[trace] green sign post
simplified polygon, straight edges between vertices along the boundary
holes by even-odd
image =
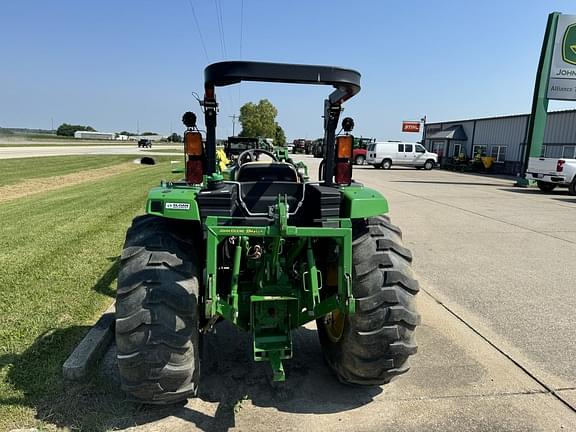
[[[528,187],[531,181],[526,178],[526,171],[530,157],[540,157],[543,143],[547,117],[548,101],[547,92],[553,53],[557,25],[560,12],[554,12],[549,14],[544,38],[539,63],[535,84],[531,114],[529,118],[528,132],[527,137],[521,176],[517,181],[516,186]]]

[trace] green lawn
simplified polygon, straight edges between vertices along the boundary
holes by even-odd
[[[84,155],[80,156],[56,156],[29,158],[7,159],[0,159],[0,186],[17,183],[27,179],[40,178],[69,174],[95,168],[99,168],[122,163],[134,160],[138,156],[130,155],[121,155],[89,156]]]
[[[133,216],[142,213],[147,189],[158,184],[160,179],[172,177],[169,163],[164,162],[154,166],[141,166],[137,170],[96,181],[7,202],[0,206],[0,431],[21,427],[39,426],[51,428],[55,425],[75,429],[80,423],[83,430],[99,428],[89,425],[101,422],[91,402],[78,395],[60,381],[62,364],[87,329],[113,300],[118,258],[126,230]],[[55,166],[65,166],[68,172],[103,163],[105,157],[66,157],[69,162],[63,163],[64,158],[44,158],[40,161],[27,159],[28,165],[17,160],[30,176],[62,174]],[[8,171],[8,178],[17,179],[17,170]],[[101,399],[108,400],[108,391],[99,390]],[[5,178],[5,161],[1,161],[0,170]],[[37,419],[47,419],[45,424]]]

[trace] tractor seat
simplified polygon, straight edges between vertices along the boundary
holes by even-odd
[[[256,213],[267,214],[270,207],[275,205],[278,201],[278,196],[287,196],[288,212],[295,212],[299,202],[303,200],[304,196],[304,184],[293,181],[252,181],[250,182],[244,182],[240,184],[240,195],[242,200],[249,212]]]
[[[299,182],[298,174],[294,166],[288,163],[282,162],[249,162],[240,166],[236,174],[236,181],[241,182]]]

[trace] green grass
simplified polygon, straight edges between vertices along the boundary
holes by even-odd
[[[137,142],[133,140],[122,141],[118,140],[86,139],[76,139],[78,138],[46,134],[4,134],[0,133],[0,147],[8,147],[65,146],[84,146],[88,145],[105,146],[137,146]],[[162,146],[178,144],[165,141],[154,141],[153,146]]]
[[[170,164],[165,162],[154,166],[143,166],[136,170],[97,181],[11,201],[0,205],[0,405],[0,430],[32,426],[100,430],[103,422],[120,415],[114,411],[121,405],[110,398],[111,389],[102,389],[93,379],[79,390],[64,386],[61,377],[62,364],[87,329],[113,300],[118,258],[127,228],[133,216],[142,213],[147,190],[159,183],[160,178],[170,178]],[[110,416],[102,416],[96,407],[100,403],[106,405]]]
[[[132,155],[84,156],[57,156],[30,158],[6,159],[0,159],[0,186],[17,183],[29,179],[42,178],[61,175],[118,164],[134,160],[137,156]]]

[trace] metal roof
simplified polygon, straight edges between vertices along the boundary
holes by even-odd
[[[457,125],[444,130],[439,131],[426,135],[426,139],[437,139],[456,140],[460,140],[464,141],[468,139],[466,134],[461,125]]]
[[[431,125],[435,125],[447,123],[461,123],[473,121],[500,119],[510,118],[517,117],[529,116],[529,112],[524,114],[513,114],[496,116],[480,117],[464,119],[454,120],[440,121],[430,122],[426,122],[426,126]],[[576,109],[567,109],[565,110],[548,111],[548,115],[561,113],[572,112],[576,112]]]

